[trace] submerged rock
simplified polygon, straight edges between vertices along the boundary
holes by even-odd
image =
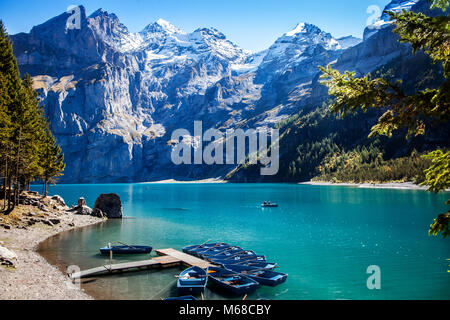
[[[122,203],[120,197],[116,194],[101,194],[97,199],[94,206],[94,211],[99,210],[105,214],[107,218],[114,219],[121,219],[123,215]]]

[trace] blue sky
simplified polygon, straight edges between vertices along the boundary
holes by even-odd
[[[65,11],[69,5],[85,5],[88,15],[100,8],[117,15],[121,21],[133,32],[140,31],[148,24],[160,18],[167,20],[186,32],[190,32],[200,27],[215,27],[226,35],[228,39],[246,49],[257,51],[268,48],[279,36],[295,27],[298,22],[307,22],[315,24],[325,31],[332,33],[336,37],[351,35],[361,37],[367,20],[372,15],[367,12],[367,8],[372,5],[379,6],[382,10],[389,0],[229,0],[222,1],[212,0],[90,0],[80,4],[72,0],[35,0],[31,1],[11,0],[0,0],[0,17],[4,22],[10,34],[29,31],[33,26],[41,23]]]

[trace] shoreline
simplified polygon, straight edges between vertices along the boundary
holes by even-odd
[[[16,256],[13,267],[0,266],[0,300],[94,300],[95,298],[85,292],[82,288],[75,286],[58,266],[51,263],[42,255],[38,251],[39,245],[50,238],[64,232],[74,230],[100,223],[105,219],[95,217],[66,212],[67,206],[57,206],[46,198],[54,206],[48,212],[29,206],[21,206],[17,208],[25,213],[21,216],[15,215],[14,220],[9,221],[9,228],[0,225],[0,246],[12,251]],[[26,223],[32,219],[42,220],[30,226]],[[50,220],[59,220],[59,223],[47,224]],[[6,218],[0,214],[1,219],[0,223],[4,223]]]
[[[199,180],[185,181],[181,181],[173,179],[169,179],[157,181],[147,182],[142,182],[142,184],[222,184],[229,183],[228,181],[218,178],[210,178],[206,179]]]
[[[425,186],[420,186],[411,182],[401,182],[379,183],[334,183],[330,182],[312,181],[307,182],[299,183],[297,184],[301,185],[322,186],[333,186],[352,187],[356,188],[377,189],[386,189],[409,190],[421,190],[426,191],[428,188]]]

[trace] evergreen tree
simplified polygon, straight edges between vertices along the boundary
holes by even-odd
[[[2,22],[0,22],[0,145],[2,149],[0,165],[4,176],[3,187],[4,203],[8,203],[7,212],[11,211],[18,202],[20,193],[33,181],[39,178],[43,179],[45,187],[45,196],[47,192],[47,183],[55,177],[59,176],[64,169],[63,156],[59,147],[49,129],[49,125],[42,108],[39,104],[38,94],[33,88],[32,78],[27,74],[21,80],[19,70],[10,39]],[[11,199],[11,189],[15,190]]]
[[[393,132],[403,127],[408,129],[407,138],[413,135],[423,135],[434,124],[448,123],[450,119],[450,85],[449,81],[450,69],[449,57],[450,53],[450,28],[448,14],[430,18],[422,13],[404,11],[395,13],[388,12],[396,26],[395,31],[400,37],[400,41],[412,45],[414,54],[420,49],[430,56],[434,63],[442,64],[443,73],[447,80],[437,89],[431,88],[419,91],[413,94],[407,94],[402,90],[401,81],[392,82],[384,78],[373,78],[369,75],[360,78],[356,77],[354,72],[346,72],[342,74],[329,66],[319,68],[323,73],[324,84],[328,86],[330,95],[336,97],[330,107],[333,112],[343,115],[357,112],[361,109],[365,112],[372,108],[377,109],[386,109],[385,113],[380,117],[377,124],[372,128],[370,136],[383,135],[391,137]],[[427,170],[425,185],[430,186],[430,191],[437,192],[450,188],[449,170],[450,166],[450,152],[438,150],[425,156],[435,164]],[[445,238],[449,234],[450,211],[437,217],[430,229],[430,235],[435,235],[440,231]],[[431,8],[440,8],[445,11],[449,5],[449,0],[433,0]]]
[[[8,131],[9,132],[7,140],[3,140],[2,147],[4,147],[3,157],[5,162],[6,182],[6,194],[5,199],[8,204],[8,211],[10,210],[11,200],[12,175],[14,167],[12,162],[14,158],[14,153],[15,147],[13,139],[15,124],[12,115],[13,110],[17,108],[21,103],[22,96],[21,91],[22,88],[19,69],[16,60],[14,56],[11,42],[2,21],[0,21],[0,74],[2,75],[3,87],[2,93],[4,104],[5,102],[4,108],[7,112],[8,116],[8,120],[11,124]]]
[[[1,195],[0,199],[4,199],[3,205],[3,209],[5,209],[7,191],[6,191],[8,171],[9,155],[7,151],[9,148],[9,144],[11,132],[11,120],[8,113],[7,106],[8,96],[6,88],[6,81],[3,75],[0,72],[0,150],[3,150],[0,154],[0,176],[2,176],[2,186]]]
[[[54,181],[53,179],[61,175],[65,168],[64,156],[60,147],[56,142],[56,140],[50,130],[48,128],[45,132],[42,151],[41,152],[41,159],[40,163],[42,167],[42,172],[41,179],[43,183],[44,187],[44,196],[47,196],[48,187],[48,183]]]

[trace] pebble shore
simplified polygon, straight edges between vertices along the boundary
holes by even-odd
[[[14,253],[16,257],[12,260],[13,266],[6,264],[0,266],[0,300],[89,300],[93,298],[71,283],[66,275],[61,272],[57,267],[51,265],[36,251],[39,244],[50,237],[62,232],[95,224],[105,221],[104,219],[87,215],[80,215],[73,212],[68,212],[69,208],[62,202],[36,195],[28,194],[27,199],[39,201],[39,205],[20,205],[8,216],[0,215],[0,246]]]

